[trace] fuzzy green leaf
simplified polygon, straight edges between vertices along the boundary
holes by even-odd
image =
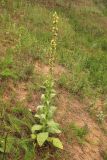
[[[36,114],[35,115],[34,117],[40,119],[40,115]]]
[[[48,127],[48,132],[53,134],[57,133],[58,134],[62,132],[57,128],[51,127],[49,129]]]
[[[40,114],[35,114],[35,118],[42,119],[46,119],[46,115],[44,114],[42,114],[38,115]]]
[[[33,132],[38,131],[42,129],[44,127],[41,125],[36,125],[38,124],[34,125],[33,126],[31,129],[32,133],[35,133]]]
[[[49,96],[52,98],[53,98],[57,95],[54,93],[53,93]]]
[[[55,122],[53,121],[55,120],[50,120],[48,123],[48,132],[50,133],[54,133],[52,134],[57,133],[61,133],[60,129],[59,128],[59,124]]]
[[[58,139],[60,138],[52,138],[53,142],[53,145],[58,148],[60,149],[64,149],[63,148],[62,142]]]
[[[37,106],[37,110],[41,110],[46,106],[42,105],[38,105],[40,106]]]
[[[53,116],[56,109],[56,107],[52,106],[51,105],[49,112],[49,118],[51,119]]]
[[[31,134],[31,137],[33,140],[36,139],[37,135],[36,137],[36,134]]]
[[[41,100],[45,100],[45,98],[46,98],[44,94],[41,95]]]
[[[37,141],[40,147],[41,146],[42,146],[47,139],[48,137],[48,132],[42,132],[44,133],[39,133],[37,136]]]

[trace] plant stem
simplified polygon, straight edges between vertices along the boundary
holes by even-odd
[[[6,133],[5,138],[4,151],[2,160],[6,160],[6,147],[7,141],[8,133]]]

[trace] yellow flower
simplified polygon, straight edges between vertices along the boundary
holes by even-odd
[[[50,74],[52,75],[53,74],[53,70],[55,61],[55,56],[57,43],[56,39],[57,41],[58,29],[57,25],[58,21],[59,17],[58,18],[56,11],[53,15],[53,20],[52,33],[53,33],[52,38],[50,45],[51,45],[50,48],[49,62],[50,70]]]

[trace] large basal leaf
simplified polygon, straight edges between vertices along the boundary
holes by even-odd
[[[53,121],[55,120],[52,120],[48,121],[48,132],[50,133],[54,133],[52,134],[57,133],[61,133],[60,129],[59,128],[59,124],[55,122]]]
[[[48,126],[51,127],[51,126],[56,128],[59,127],[59,124],[55,122],[54,122],[53,118],[52,120],[48,121]]]
[[[52,138],[52,141],[54,142],[52,142],[54,146],[60,149],[64,149],[63,148],[62,142],[58,139],[60,138]]]
[[[37,141],[40,147],[41,146],[45,143],[44,142],[48,139],[48,132],[42,132],[44,133],[39,133],[37,136]]]
[[[44,126],[40,125],[35,124],[35,126],[34,124],[32,128],[31,129],[33,134],[35,131],[38,131],[42,129],[43,127]]]
[[[50,133],[55,134],[55,133],[58,134],[62,132],[57,128],[51,127],[48,128],[48,129],[49,134]]]

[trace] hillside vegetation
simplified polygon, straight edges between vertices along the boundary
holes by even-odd
[[[0,160],[80,160],[107,160],[107,1],[105,0],[25,0],[1,0],[0,3]],[[64,148],[63,150],[55,149],[50,145],[45,145],[41,148],[38,147],[35,149],[32,143],[31,136],[31,128],[35,121],[34,115],[37,110],[37,106],[41,103],[40,97],[44,90],[42,86],[47,78],[49,71],[49,62],[50,43],[52,36],[52,16],[56,10],[59,17],[58,28],[58,34],[57,47],[55,57],[55,65],[53,71],[55,82],[55,88],[57,95],[54,102],[57,107],[55,118],[62,128],[62,132],[59,137],[63,144]]]

